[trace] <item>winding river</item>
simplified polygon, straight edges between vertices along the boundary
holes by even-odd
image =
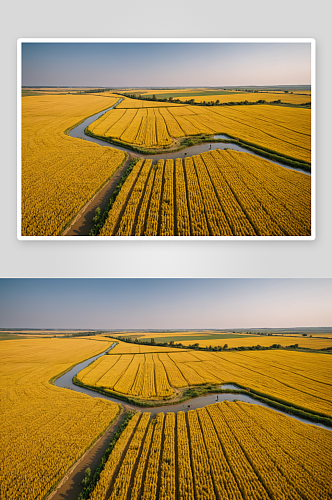
[[[164,160],[169,159],[184,158],[188,156],[197,155],[204,152],[217,149],[230,149],[241,152],[245,152],[255,156],[266,160],[266,158],[250,151],[250,150],[236,144],[230,143],[222,143],[208,142],[188,147],[188,148],[173,152],[166,152],[158,154],[143,154],[135,152],[130,149],[114,144],[86,135],[84,131],[86,127],[95,121],[104,114],[110,110],[115,108],[123,99],[122,98],[116,103],[107,109],[97,113],[89,117],[80,124],[69,131],[68,134],[72,137],[86,140],[98,144],[102,146],[111,147],[142,158],[155,160],[164,159]],[[301,169],[296,169],[275,161],[268,159],[268,161],[284,168],[301,172],[307,175],[311,175],[310,173]],[[214,136],[215,139],[224,139],[232,140],[227,135],[219,134]]]
[[[117,345],[115,342],[110,348],[105,351],[78,364],[73,368],[55,380],[54,384],[58,387],[80,392],[88,395],[92,397],[96,397],[112,401],[124,405],[129,408],[134,410],[150,412],[152,417],[161,412],[174,412],[185,411],[204,407],[208,405],[226,400],[231,401],[239,400],[245,402],[262,406],[269,408],[290,418],[295,419],[303,423],[314,425],[331,431],[331,428],[322,424],[312,422],[281,411],[274,408],[249,396],[241,394],[221,393],[210,393],[204,396],[200,396],[184,402],[176,404],[171,404],[155,407],[143,407],[136,405],[127,402],[112,396],[108,396],[73,384],[72,380],[74,376],[94,361],[108,352]],[[220,387],[225,389],[237,390],[242,389],[234,384],[225,384]]]

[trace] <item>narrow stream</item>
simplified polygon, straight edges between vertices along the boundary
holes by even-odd
[[[241,152],[245,152],[257,157],[267,160],[279,166],[292,170],[301,172],[307,175],[311,175],[311,173],[300,169],[296,169],[278,162],[266,158],[257,154],[253,153],[249,150],[236,144],[230,143],[221,143],[207,142],[189,147],[175,152],[168,152],[157,154],[147,154],[147,155],[135,152],[130,149],[89,136],[84,133],[85,128],[111,109],[115,108],[123,99],[122,98],[116,103],[110,107],[89,117],[80,124],[69,131],[69,135],[74,138],[77,138],[93,142],[102,146],[111,147],[142,158],[148,159],[152,159],[156,161],[160,159],[169,159],[184,158],[189,156],[196,155],[212,150],[219,149],[223,150],[230,149]],[[224,139],[232,140],[227,135],[219,134],[213,137],[217,139]]]
[[[132,404],[112,396],[108,396],[73,384],[72,378],[94,361],[105,354],[117,345],[114,343],[111,347],[102,353],[91,358],[83,362],[78,364],[68,372],[58,378],[54,383],[58,387],[67,389],[86,394],[92,397],[97,397],[125,405],[133,410],[137,410],[142,412],[146,411],[150,412],[152,417],[161,412],[173,412],[186,411],[204,407],[222,401],[241,401],[266,407],[271,409],[286,416],[297,420],[303,423],[317,426],[331,431],[330,427],[301,418],[278,410],[249,396],[241,394],[221,393],[212,393],[176,404],[171,404],[155,407],[143,407]],[[242,389],[235,384],[223,384],[220,388],[237,390]]]

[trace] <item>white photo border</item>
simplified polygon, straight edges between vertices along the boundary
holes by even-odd
[[[316,234],[316,40],[312,38],[19,38],[17,42],[17,240],[26,240],[79,241],[131,240],[147,240],[172,241],[177,240],[234,241],[261,241],[272,240],[276,241],[307,240],[316,240]],[[23,43],[298,43],[309,43],[311,47],[311,236],[305,236],[61,236],[23,236],[21,229],[22,197],[21,175],[22,163],[22,152],[21,148],[22,134],[22,47]]]

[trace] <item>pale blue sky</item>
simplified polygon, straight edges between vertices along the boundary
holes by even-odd
[[[140,329],[171,329],[240,328],[332,326],[332,279],[0,279],[0,328],[7,328]]]
[[[169,86],[230,86],[261,85],[307,85],[311,83],[310,43],[304,43],[22,43],[22,86],[108,86],[112,87]]]

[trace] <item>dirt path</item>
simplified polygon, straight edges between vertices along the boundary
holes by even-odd
[[[96,207],[100,207],[102,213],[103,212],[120,179],[128,167],[131,159],[136,154],[129,154],[128,158],[116,173],[104,186],[81,210],[72,222],[70,226],[62,233],[62,236],[88,236],[93,226],[92,220],[95,214]]]
[[[110,440],[114,433],[118,430],[124,419],[125,415],[125,411],[123,409],[122,412],[117,419],[99,440],[93,445],[91,449],[87,451],[79,461],[75,463],[73,467],[68,471],[66,475],[60,483],[55,491],[48,496],[47,500],[77,500],[78,496],[82,489],[81,482],[84,476],[85,471],[89,466],[93,474],[108,446]]]

